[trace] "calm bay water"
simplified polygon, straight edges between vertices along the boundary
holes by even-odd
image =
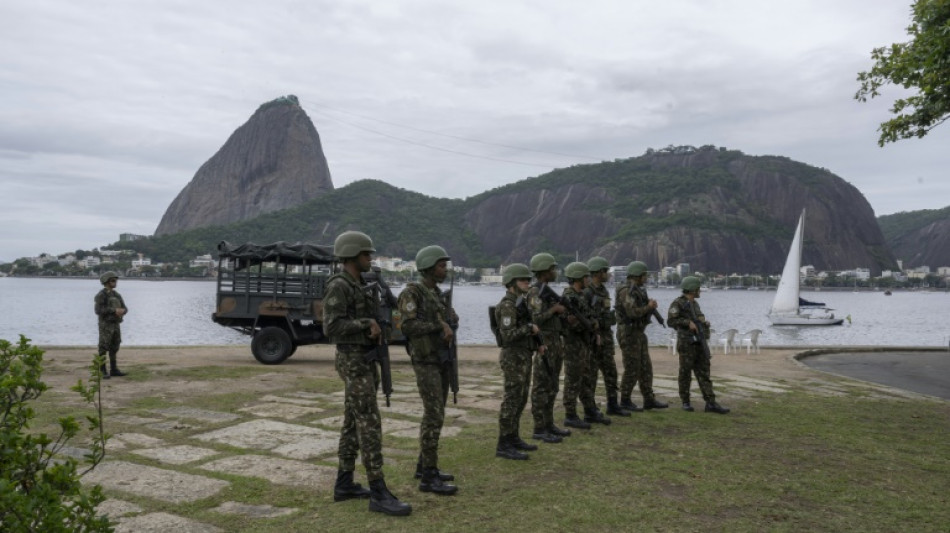
[[[703,291],[700,302],[715,331],[736,328],[741,332],[761,328],[760,345],[799,346],[947,346],[950,329],[950,294],[943,292],[895,292],[891,297],[879,292],[804,292],[805,298],[826,302],[840,317],[851,316],[851,322],[840,326],[818,327],[772,327],[765,316],[775,292],[765,291]],[[249,344],[249,337],[211,322],[210,316],[214,309],[215,283],[208,281],[153,281],[120,279],[118,289],[131,310],[122,326],[125,345],[200,345]],[[21,332],[40,345],[94,345],[97,341],[97,321],[93,309],[93,297],[102,288],[96,279],[7,278],[0,278],[0,337],[15,342]],[[497,303],[504,294],[501,287],[457,286],[455,303],[462,325],[458,337],[462,344],[494,344],[494,339],[489,329],[487,307]],[[680,291],[673,289],[650,289],[650,295],[659,301],[662,315]],[[664,344],[668,331],[652,323],[647,332],[652,344]]]

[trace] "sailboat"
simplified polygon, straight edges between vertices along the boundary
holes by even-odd
[[[805,217],[805,210],[803,209],[787,258],[771,309],[768,316],[773,325],[839,325],[843,323],[844,318],[836,318],[832,310],[822,306],[808,305],[816,302],[807,302],[803,305],[800,295],[800,275]]]

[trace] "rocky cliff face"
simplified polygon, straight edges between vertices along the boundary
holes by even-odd
[[[950,206],[939,210],[925,210],[899,213],[880,217],[879,221],[889,245],[897,258],[902,259],[905,268],[929,266],[933,272],[937,267],[950,266]]]
[[[465,224],[479,236],[486,253],[500,256],[504,262],[524,262],[539,250],[588,257],[601,254],[616,266],[642,259],[653,269],[682,262],[689,263],[692,269],[708,272],[781,272],[801,209],[807,209],[803,263],[822,269],[870,268],[878,276],[881,269],[896,266],[868,202],[856,188],[829,172],[779,157],[754,157],[708,149],[683,153],[656,153],[625,161],[571,168],[571,176],[541,176],[534,186],[520,186],[509,192],[504,188],[481,196],[465,215]]]
[[[156,236],[171,234],[198,227],[226,224],[253,218],[262,214],[298,205],[334,189],[318,132],[294,96],[286,96],[262,105],[245,124],[238,128],[216,154],[204,164],[168,208],[156,230]]]

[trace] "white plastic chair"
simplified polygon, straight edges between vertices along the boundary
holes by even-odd
[[[717,343],[722,345],[723,353],[729,353],[730,348],[735,350],[735,345],[734,343],[735,337],[738,333],[738,329],[728,329],[721,333]]]
[[[744,345],[747,349],[747,354],[752,352],[759,353],[758,338],[762,331],[758,329],[754,329],[742,335],[740,339],[740,350]]]

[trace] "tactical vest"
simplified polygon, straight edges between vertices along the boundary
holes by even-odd
[[[343,273],[336,273],[327,280],[327,290],[325,294],[330,292],[331,285],[343,283],[345,287],[343,291],[345,295],[346,311],[345,319],[352,320],[367,319],[376,319],[378,303],[371,291],[367,286],[355,283]],[[329,340],[333,344],[354,344],[367,345],[373,343],[364,330],[346,335],[331,336]]]

